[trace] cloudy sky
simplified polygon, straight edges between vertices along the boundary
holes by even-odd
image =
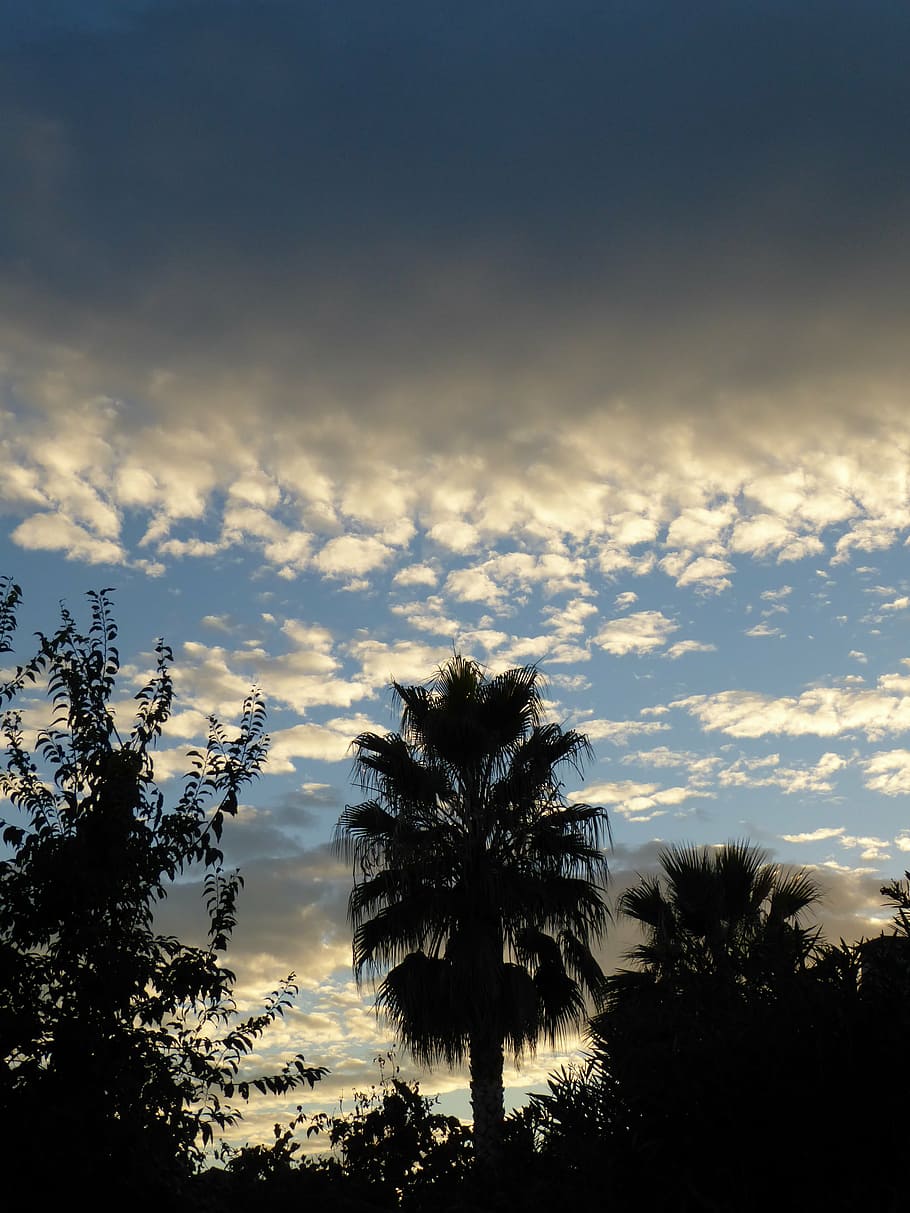
[[[495,669],[534,661],[546,677],[552,716],[589,734],[598,757],[569,791],[610,807],[616,888],[653,862],[661,839],[711,843],[748,836],[783,862],[814,865],[826,891],[823,917],[833,937],[879,930],[881,883],[910,865],[910,570],[908,263],[910,259],[910,14],[895,2],[438,1],[3,0],[0,4],[0,533],[4,567],[25,589],[24,633],[54,627],[59,598],[80,611],[86,589],[116,586],[128,694],[142,679],[158,634],[174,647],[180,705],[158,765],[171,790],[210,710],[230,720],[252,681],[265,688],[274,742],[269,773],[253,790],[227,842],[247,878],[235,963],[250,999],[294,968],[302,999],[269,1051],[287,1047],[334,1071],[311,1101],[322,1108],[371,1077],[370,1058],[392,1040],[350,981],[349,876],[326,847],[340,808],[354,797],[348,743],[360,730],[393,728],[388,679],[423,681],[455,647]],[[544,1053],[509,1081],[519,1101],[554,1062]],[[178,890],[166,911],[179,927],[191,921],[191,889]],[[463,1076],[439,1074],[424,1089],[458,1092]],[[253,1112],[249,1134],[273,1123],[271,1107]]]

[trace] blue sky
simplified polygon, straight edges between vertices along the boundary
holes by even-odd
[[[589,733],[597,758],[570,792],[608,805],[614,832],[614,890],[652,865],[662,840],[714,843],[747,835],[784,863],[813,864],[826,892],[822,916],[834,938],[878,930],[880,884],[910,865],[910,642],[907,299],[910,193],[905,127],[910,16],[894,3],[438,3],[98,3],[0,6],[0,173],[5,216],[0,233],[0,537],[6,569],[24,588],[23,632],[54,627],[59,598],[78,609],[86,589],[115,586],[128,692],[141,680],[158,634],[173,644],[180,706],[158,764],[171,787],[210,710],[230,719],[254,680],[269,699],[273,760],[226,841],[247,878],[235,963],[251,1001],[291,968],[302,979],[301,1005],[268,1048],[298,1050],[334,1071],[311,1100],[321,1108],[372,1076],[370,1058],[392,1040],[350,981],[346,874],[326,846],[340,808],[351,798],[349,740],[364,728],[392,728],[388,679],[423,681],[455,647],[496,668],[539,662],[553,717]],[[555,1058],[543,1052],[512,1081],[516,1097],[539,1083]],[[191,889],[170,898],[172,926],[192,931]],[[436,1074],[427,1083],[459,1107],[464,1076]],[[275,1111],[263,1106],[246,1130],[268,1133]],[[618,929],[604,958],[611,965],[629,940]]]

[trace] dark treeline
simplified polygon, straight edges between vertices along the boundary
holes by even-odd
[[[91,594],[91,624],[84,634],[69,614],[0,688],[6,712],[0,790],[11,806],[0,864],[0,1133],[8,1207],[46,1207],[64,1196],[135,1209],[256,1210],[302,1200],[329,1210],[537,1210],[575,1206],[679,1213],[768,1209],[893,1210],[906,1208],[907,1098],[910,1081],[910,875],[881,889],[894,914],[891,932],[862,943],[827,944],[809,918],[820,897],[810,873],[783,870],[747,843],[666,849],[656,875],[640,876],[615,907],[641,930],[625,969],[605,976],[592,953],[607,927],[604,810],[565,801],[558,771],[587,757],[587,739],[544,720],[536,669],[525,668],[494,676],[455,656],[426,687],[394,686],[403,713],[400,733],[357,737],[354,752],[366,800],[344,811],[335,839],[356,870],[351,901],[355,970],[380,975],[379,1002],[406,1048],[421,1061],[469,1061],[475,1131],[446,1116],[386,1059],[380,1082],[346,1115],[297,1116],[265,1144],[234,1150],[217,1144],[254,1090],[286,1095],[326,1073],[299,1055],[275,1074],[249,1073],[248,1054],[294,995],[293,974],[282,980],[260,1014],[238,1021],[225,955],[236,920],[241,878],[222,871],[221,832],[267,755],[262,701],[252,693],[233,732],[212,719],[207,746],[195,753],[178,802],[168,809],[154,782],[151,753],[171,711],[170,653],[163,644],[128,731],[111,706],[119,662],[108,594]],[[578,1028],[584,1031],[585,1053],[516,1113],[502,1114],[502,1059]],[[155,931],[154,909],[176,877],[203,868],[208,944],[191,947]],[[29,751],[14,703],[32,683],[49,687],[54,720]],[[7,582],[0,599],[0,651],[11,653],[20,591]]]

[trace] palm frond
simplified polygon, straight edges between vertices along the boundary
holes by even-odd
[[[561,962],[557,964],[547,962],[540,965],[534,974],[533,979],[539,1002],[538,1022],[546,1039],[555,1046],[584,1021],[586,1010],[585,1002],[577,982],[570,977]]]
[[[451,1065],[461,1062],[467,1055],[470,1026],[465,1017],[463,993],[450,962],[417,952],[409,955],[389,972],[381,986],[377,998],[377,1010],[385,1014],[394,1026],[403,1044],[418,1062],[431,1065],[441,1060]]]
[[[438,952],[448,933],[450,924],[444,901],[429,888],[385,905],[369,918],[363,918],[357,923],[354,933],[353,948],[355,976],[359,979],[364,970],[376,972],[388,965],[399,961],[410,952],[425,951],[432,956]]]
[[[565,968],[580,986],[588,991],[598,1004],[602,1002],[606,992],[606,977],[586,941],[579,938],[570,931],[564,930],[557,936]]]
[[[796,871],[779,876],[771,895],[768,908],[768,919],[773,922],[798,922],[802,915],[817,902],[821,894],[820,887],[817,882],[808,872]]]

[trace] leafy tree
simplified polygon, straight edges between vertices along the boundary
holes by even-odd
[[[585,992],[599,998],[604,978],[591,950],[609,922],[604,893],[607,865],[601,845],[608,828],[604,809],[566,802],[558,773],[566,763],[578,769],[591,750],[584,735],[543,721],[539,678],[535,667],[514,668],[490,677],[474,662],[455,655],[427,686],[392,685],[403,715],[400,733],[356,737],[356,768],[369,800],[346,808],[337,826],[337,845],[355,864],[355,885],[350,898],[356,975],[385,973],[376,999],[413,1055],[424,1063],[469,1061],[477,1160],[487,1162],[496,1154],[502,1130],[504,1048],[515,1055],[534,1047],[541,1036],[554,1041],[585,1017]]]
[[[240,1118],[232,1099],[247,1100],[251,1088],[281,1094],[326,1072],[297,1057],[279,1073],[245,1080],[241,1062],[294,995],[293,974],[271,995],[262,1013],[237,1022],[232,994],[234,975],[221,961],[235,923],[241,876],[223,872],[219,846],[225,817],[236,813],[239,792],[260,772],[267,750],[262,700],[254,691],[243,705],[239,729],[232,735],[212,717],[205,750],[190,752],[191,768],[176,806],[168,809],[153,780],[152,752],[172,709],[171,651],[159,641],[156,673],[139,693],[132,728],[121,734],[112,700],[119,664],[109,591],[90,593],[91,625],[84,635],[65,607],[56,633],[38,636],[37,652],[0,687],[1,699],[11,703],[32,684],[46,684],[52,703],[52,723],[39,732],[33,753],[25,743],[22,713],[9,709],[1,721],[6,748],[0,791],[14,808],[10,820],[1,823],[7,854],[0,864],[0,1111],[9,1185],[13,1167],[34,1193],[49,1192],[58,1177],[70,1192],[131,1190],[139,1204],[173,1193],[200,1162],[215,1133]],[[175,878],[202,868],[209,943],[196,948],[155,931],[154,910]],[[0,643],[10,653],[21,591],[9,581],[0,590]]]
[[[331,1117],[321,1113],[312,1119],[306,1134],[326,1133],[337,1155],[317,1161],[315,1165],[335,1174],[379,1203],[411,1209],[425,1209],[431,1201],[436,1208],[467,1174],[472,1159],[471,1132],[456,1118],[432,1110],[437,1100],[420,1095],[419,1083],[408,1083],[399,1077],[397,1066],[393,1074],[385,1074],[386,1058],[378,1058],[381,1074],[379,1086],[355,1093],[352,1113]]]

